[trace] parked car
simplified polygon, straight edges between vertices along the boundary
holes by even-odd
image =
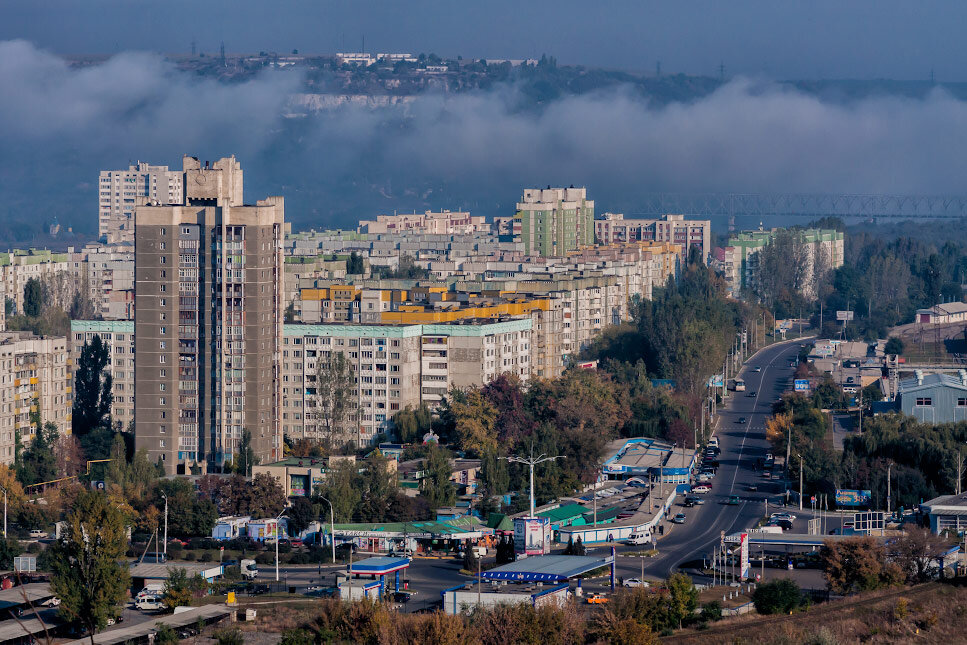
[[[38,529],[33,529],[29,531],[29,539],[44,539],[48,537],[48,533],[42,530]]]
[[[684,524],[686,520],[686,517],[684,513],[678,513],[673,517],[671,521],[674,523],[679,524]]]
[[[586,602],[589,604],[604,604],[610,601],[609,599],[598,593],[593,593],[588,596]]]
[[[40,603],[43,607],[56,607],[61,604],[61,600],[56,597],[52,597]]]
[[[649,587],[650,583],[642,580],[638,578],[631,578],[623,580],[623,587]]]
[[[770,515],[770,520],[787,520],[791,522],[795,520],[796,516],[790,513],[786,512],[775,512]]]
[[[412,596],[412,593],[408,591],[397,591],[392,594],[392,598],[393,602],[401,603],[405,603],[409,602]]]
[[[295,547],[299,547],[303,546],[304,542],[301,538],[291,538],[290,542],[291,546]]]
[[[712,489],[710,485],[706,484],[700,484],[692,488],[693,493],[701,494],[705,494],[709,493]]]

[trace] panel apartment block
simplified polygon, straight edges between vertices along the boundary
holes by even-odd
[[[146,448],[152,461],[161,460],[169,473],[218,471],[234,455],[245,429],[251,433],[255,452],[263,462],[278,460],[282,454],[280,353],[282,333],[282,299],[284,198],[272,196],[253,205],[242,205],[243,172],[233,156],[201,167],[199,160],[185,156],[183,174],[185,204],[165,205],[149,202],[136,208],[135,263],[136,298],[135,315],[136,346],[135,411],[136,448]]]

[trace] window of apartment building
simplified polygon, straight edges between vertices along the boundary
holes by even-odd
[[[159,397],[159,405],[162,406],[166,406],[166,397]],[[164,418],[164,412],[162,412],[162,418]]]
[[[399,360],[400,358],[400,353],[398,352],[391,352],[391,359],[394,360]]]
[[[165,434],[166,432],[166,425],[162,424],[159,427],[159,431],[161,434]]]
[[[932,406],[932,397],[917,397],[916,400],[916,406],[920,406],[924,407],[928,406]]]
[[[165,227],[161,227],[159,230],[161,236],[162,234],[162,236],[166,235],[166,229]]]
[[[393,385],[400,385],[400,379],[398,378],[391,378],[390,380],[390,384]]]
[[[960,407],[967,407],[967,398],[958,398],[957,401],[957,406]]]
[[[160,369],[159,372],[159,378],[166,378],[166,369]]]

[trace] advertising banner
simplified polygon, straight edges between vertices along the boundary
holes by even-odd
[[[751,575],[749,556],[749,535],[746,531],[740,534],[740,580],[747,580]]]
[[[544,555],[550,552],[550,523],[549,518],[515,518],[514,523],[514,543],[516,553],[528,555]]]
[[[848,506],[852,507],[871,506],[872,495],[870,490],[837,489],[835,498],[837,506]]]
[[[794,390],[798,392],[808,392],[810,388],[808,379],[794,379]]]

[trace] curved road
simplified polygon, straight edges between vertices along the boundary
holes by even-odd
[[[769,448],[765,435],[765,420],[770,416],[773,402],[790,387],[794,369],[788,363],[798,354],[800,341],[796,340],[777,344],[764,349],[749,360],[740,373],[746,384],[747,392],[729,392],[729,397],[719,411],[715,435],[719,438],[721,451],[718,471],[711,483],[713,491],[705,497],[705,504],[689,508],[674,505],[669,513],[684,512],[687,519],[684,525],[666,525],[665,534],[658,542],[659,555],[646,560],[644,574],[663,578],[685,562],[701,558],[719,543],[722,531],[728,534],[751,526],[765,513],[765,499],[776,500],[783,491],[783,482],[762,480],[761,471],[753,472],[753,466],[758,458],[764,458]],[[625,577],[640,575],[641,565],[639,558],[618,558],[617,570]],[[738,495],[742,501],[738,506],[725,505],[729,495]],[[642,547],[621,547],[617,551],[639,551]],[[759,487],[757,493],[746,490],[752,483]],[[739,417],[746,417],[747,423],[737,424]],[[753,371],[756,366],[761,367],[761,372]]]

